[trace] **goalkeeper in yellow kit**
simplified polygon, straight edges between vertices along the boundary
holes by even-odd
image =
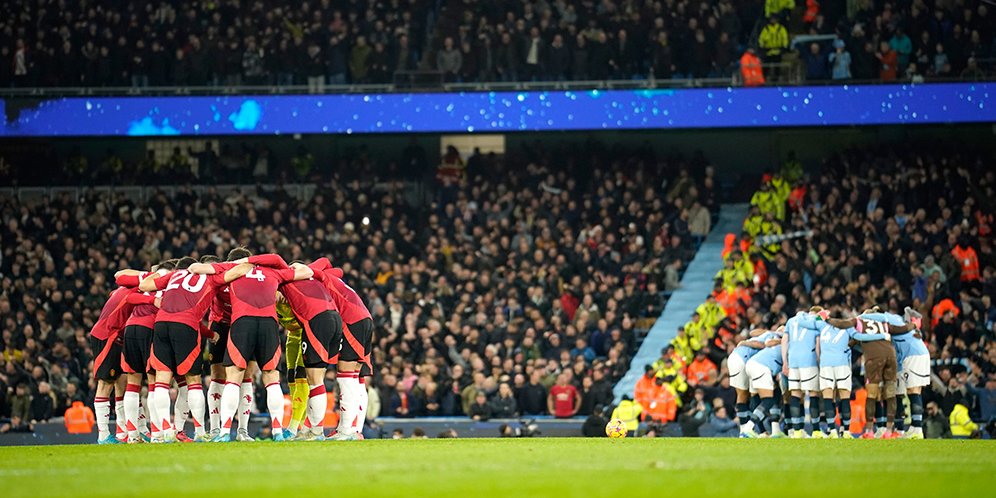
[[[293,382],[288,381],[292,406],[292,414],[287,429],[292,435],[296,435],[306,413],[309,394],[309,386],[304,365],[302,343],[302,334],[303,328],[294,315],[287,301],[281,296],[277,303],[278,322],[287,332],[286,345],[285,349],[288,377],[293,376]]]

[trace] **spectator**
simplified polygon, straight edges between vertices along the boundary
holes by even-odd
[[[879,75],[879,79],[884,82],[888,82],[895,81],[897,77],[897,56],[896,51],[892,50],[888,42],[884,41],[880,44],[879,51],[875,54],[880,64]]]
[[[324,91],[326,69],[323,55],[320,48],[316,43],[309,44],[307,55],[307,63],[305,69],[309,93],[323,93]]]
[[[522,79],[526,81],[540,81],[545,79],[545,67],[548,55],[545,43],[540,36],[539,29],[535,26],[530,29],[529,36],[524,53],[524,59]]]
[[[491,402],[491,415],[495,418],[513,418],[519,415],[517,403],[512,390],[508,383],[501,383],[499,387],[497,395]]]
[[[949,420],[940,409],[936,402],[928,402],[926,409],[926,415],[924,419],[925,435],[926,439],[943,439],[951,438],[952,436]]]
[[[386,51],[385,44],[378,42],[374,44],[372,53],[370,55],[370,75],[371,83],[378,84],[387,84],[391,82],[391,74],[389,70],[389,55]]]
[[[812,43],[809,47],[809,51],[803,56],[806,67],[806,79],[809,81],[819,81],[828,79],[827,68],[827,56],[823,53],[819,43]]]
[[[439,71],[443,73],[444,78],[449,82],[456,81],[462,65],[462,53],[454,47],[454,39],[448,36],[444,41],[444,45],[442,50],[438,51],[436,57],[436,66]]]
[[[569,75],[570,61],[571,53],[564,44],[562,34],[555,34],[547,54],[548,65],[547,66],[549,79],[555,81],[563,81],[567,79]]]
[[[414,417],[418,412],[419,408],[415,398],[409,390],[403,384],[399,382],[396,387],[395,391],[390,398],[390,412],[391,416],[402,418],[407,418]]]
[[[558,418],[570,418],[577,414],[580,408],[581,402],[581,396],[575,387],[569,383],[567,374],[562,373],[557,378],[556,385],[550,388],[547,404],[548,413]]]
[[[41,422],[45,422],[52,418],[54,414],[56,399],[54,393],[52,393],[49,383],[43,381],[38,383],[37,392],[31,399],[30,410],[30,418],[32,425]]]
[[[356,43],[351,50],[349,60],[349,68],[353,83],[366,83],[369,75],[371,48],[367,45],[365,36],[357,36]]]
[[[910,61],[910,57],[912,52],[912,42],[900,27],[889,41],[890,47],[897,55],[897,71],[904,71]]]
[[[547,407],[546,403],[547,397],[547,390],[541,383],[542,372],[538,370],[534,370],[530,375],[529,383],[517,389],[516,394],[517,406],[520,408],[523,415],[538,415],[546,413]]]
[[[739,427],[736,421],[731,420],[727,412],[727,408],[720,403],[713,410],[707,423],[699,427],[698,434],[701,437],[737,437],[739,433]]]
[[[830,57],[831,76],[836,80],[847,80],[851,79],[851,53],[848,52],[843,40],[837,40],[832,43],[834,51],[830,53]]]
[[[492,405],[487,402],[487,397],[486,393],[482,391],[478,391],[475,396],[474,401],[470,406],[468,414],[471,419],[475,421],[486,421],[492,418]]]
[[[709,419],[710,414],[709,409],[704,399],[704,390],[700,389],[696,389],[693,398],[682,410],[678,418],[678,422],[681,428],[683,437],[699,437],[699,428],[705,424]]]

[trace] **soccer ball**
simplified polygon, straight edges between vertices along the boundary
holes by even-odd
[[[606,425],[605,430],[607,436],[611,438],[622,438],[626,437],[628,431],[627,430],[625,422],[619,419],[613,419]]]

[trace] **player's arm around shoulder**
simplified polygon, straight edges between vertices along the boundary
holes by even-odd
[[[138,287],[141,292],[153,292],[164,289],[168,283],[171,272],[164,275],[160,275],[157,273],[150,274],[142,280]]]
[[[217,269],[214,264],[210,263],[193,263],[188,268],[188,272],[196,274],[212,275],[217,273]]]
[[[229,283],[237,279],[243,277],[247,273],[253,269],[255,265],[247,263],[241,263],[227,270],[223,275],[223,279],[225,283]]]
[[[298,263],[296,263],[290,266],[293,271],[293,277],[291,280],[297,281],[298,280],[305,280],[313,277],[315,274],[314,270],[308,266]]]

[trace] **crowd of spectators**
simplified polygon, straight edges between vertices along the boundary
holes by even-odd
[[[868,80],[921,82],[927,79],[956,78],[966,80],[980,80],[992,75],[992,59],[996,53],[996,19],[993,12],[994,6],[981,0],[954,2],[939,0],[916,0],[908,2],[805,2],[807,7],[797,9],[786,19],[790,34],[798,35],[835,35],[834,39],[801,43],[797,46],[807,80]],[[768,49],[771,59],[777,59],[790,47],[773,43]]]
[[[839,2],[772,0],[737,2],[730,0],[532,0],[512,1],[452,0],[444,3],[425,0],[319,0],[294,4],[281,0],[198,2],[84,2],[16,0],[0,4],[0,87],[308,85],[310,91],[323,92],[325,85],[394,82],[394,72],[435,69],[449,82],[540,81],[639,79],[727,78],[736,72],[743,52],[754,45],[766,63],[798,63],[808,80],[845,80],[922,81],[926,78],[986,79],[996,43],[992,6],[983,1]],[[809,35],[815,38],[792,46],[792,38]],[[770,80],[784,70],[765,67]]]
[[[930,148],[906,143],[899,146],[881,146],[849,149],[826,159],[816,175],[804,178],[800,162],[790,158],[780,172],[765,177],[762,188],[755,195],[741,235],[730,234],[723,269],[717,274],[716,289],[647,372],[636,386],[634,400],[644,406],[644,417],[659,432],[661,426],[685,435],[737,433],[726,409],[734,401],[725,366],[726,356],[752,328],[775,328],[798,311],[818,304],[838,315],[851,316],[875,305],[895,312],[911,305],[925,316],[922,332],[933,359],[932,383],[923,396],[932,410],[927,437],[950,437],[956,418],[978,433],[971,420],[987,422],[996,418],[996,304],[996,259],[993,252],[994,199],[996,184],[992,155],[952,144],[932,144]],[[852,355],[855,378],[861,383],[860,352]]]
[[[416,69],[426,38],[427,23],[435,4],[424,0],[390,0],[374,2],[363,0],[318,0],[298,2],[279,0],[160,1],[116,2],[104,0],[77,2],[62,0],[13,0],[0,3],[0,87],[37,87],[299,85],[307,84],[317,90],[326,83],[389,83],[395,71]]]
[[[695,240],[707,232],[717,206],[713,170],[700,158],[663,157],[646,150],[629,151],[590,142],[586,145],[547,150],[540,142],[502,156],[475,154],[452,176],[441,176],[425,204],[397,176],[374,177],[367,172],[385,169],[358,159],[348,167],[325,172],[312,198],[294,199],[280,187],[219,193],[214,187],[182,187],[171,197],[158,191],[141,203],[122,195],[85,192],[79,199],[65,193],[29,204],[12,197],[1,198],[0,320],[3,330],[0,359],[0,417],[19,416],[21,421],[43,421],[79,398],[91,403],[94,389],[87,335],[112,287],[108,277],[121,267],[144,268],[164,258],[186,255],[223,254],[236,245],[284,255],[288,259],[328,256],[346,271],[346,280],[366,297],[376,326],[371,414],[393,416],[460,415],[482,419],[543,414],[561,416],[586,415],[612,402],[611,386],[626,372],[637,341],[637,322],[659,316],[665,299],[662,290],[676,286],[682,267],[695,252]]]

